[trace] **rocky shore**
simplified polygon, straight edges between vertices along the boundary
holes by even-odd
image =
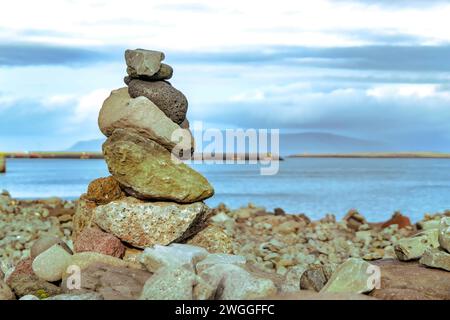
[[[167,81],[174,75],[172,67],[161,62],[166,58],[163,52],[138,49],[124,52],[128,76],[123,80],[127,86],[113,91],[103,104],[98,119],[100,130],[108,138],[103,145],[103,154],[111,176],[94,179],[76,203],[57,199],[30,201],[16,201],[5,191],[0,196],[0,299],[47,300],[181,299],[185,300],[242,299],[450,299],[450,212],[428,216],[414,226],[406,216],[396,212],[388,222],[370,223],[356,211],[350,211],[341,222],[330,215],[316,222],[301,214],[286,214],[281,208],[271,212],[253,205],[232,211],[223,205],[211,210],[203,201],[214,195],[214,189],[204,177],[181,161],[192,157],[195,145],[186,116],[188,102],[185,96]]]
[[[252,205],[234,211],[223,205],[210,210],[202,231],[176,245],[158,245],[142,250],[123,243],[99,230],[84,234],[80,241],[71,241],[75,227],[73,220],[77,205],[85,200],[73,202],[56,199],[25,201],[12,199],[6,191],[0,195],[0,221],[1,299],[140,299],[145,292],[148,298],[161,299],[251,298],[296,299],[450,299],[449,254],[443,248],[448,245],[448,224],[450,212],[424,216],[417,224],[411,224],[408,218],[397,213],[388,222],[370,223],[354,210],[339,222],[331,215],[317,221],[311,221],[303,214],[286,214],[280,209],[270,212]],[[45,280],[36,275],[32,266],[42,250],[50,245],[45,241],[64,243],[71,260],[82,267],[82,289],[69,291],[64,280]],[[366,272],[358,272],[365,263],[380,267],[381,287],[365,293],[365,283],[357,280],[368,278]],[[228,280],[222,283],[227,289],[220,297],[211,293],[211,285],[205,289],[201,284],[216,284],[212,278],[217,275]],[[174,278],[181,279],[173,291],[159,290],[162,286],[169,285]]]

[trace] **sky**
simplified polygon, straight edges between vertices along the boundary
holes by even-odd
[[[206,127],[221,128],[278,128],[285,132],[324,132],[389,143],[402,151],[450,151],[450,1],[412,0],[259,1],[233,0],[224,1],[84,0],[14,0],[3,4],[0,13],[0,151],[46,150],[65,150],[77,141],[102,138],[97,126],[98,111],[111,90],[122,87],[126,69],[123,53],[126,48],[142,48],[165,51],[167,63],[174,67],[174,75],[170,82],[187,96],[189,103],[188,117],[190,121],[203,121]]]

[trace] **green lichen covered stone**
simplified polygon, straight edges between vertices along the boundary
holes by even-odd
[[[114,177],[123,187],[127,193],[134,197],[142,199],[161,200],[167,200],[182,203],[191,203],[201,201],[210,197],[214,194],[214,190],[206,178],[183,163],[175,160],[169,151],[152,140],[146,139],[137,134],[121,129],[116,129],[103,145],[103,151],[109,170]]]

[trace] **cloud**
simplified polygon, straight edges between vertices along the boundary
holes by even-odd
[[[107,60],[111,60],[111,54],[106,51],[99,51],[83,48],[33,43],[0,43],[0,66],[19,66],[42,65],[69,65],[73,66]]]

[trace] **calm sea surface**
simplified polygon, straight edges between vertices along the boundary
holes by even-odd
[[[374,221],[386,219],[395,211],[399,210],[416,221],[427,212],[436,212],[450,209],[450,160],[446,159],[317,159],[304,158],[300,159],[288,159],[280,163],[279,174],[271,176],[261,176],[259,165],[223,165],[211,164],[193,165],[194,168],[206,176],[215,188],[217,194],[206,202],[213,207],[222,202],[235,209],[250,202],[271,210],[279,206],[289,213],[305,213],[312,218],[316,219],[333,212],[340,219],[350,208],[356,208],[370,220]],[[7,159],[7,174],[0,174],[0,189],[7,189],[15,198],[43,198],[53,196],[74,199],[86,191],[88,183],[95,178],[109,175],[104,160],[79,160]]]

